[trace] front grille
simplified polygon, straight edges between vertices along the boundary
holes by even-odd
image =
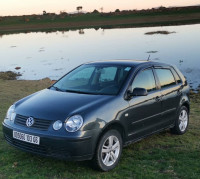
[[[45,147],[41,145],[37,145],[29,143],[24,142],[19,140],[17,140],[8,136],[9,135],[4,135],[7,142],[16,147],[24,150],[40,154],[44,154],[44,156],[47,152],[46,148]]]
[[[64,148],[60,147],[52,148],[39,144],[41,145],[37,145],[33,144],[18,140],[13,138],[8,135],[4,134],[4,136],[6,140],[9,144],[18,148],[26,151],[36,153],[45,156],[49,156],[61,159],[64,159],[70,157],[70,155],[65,147]]]
[[[29,128],[37,129],[42,130],[48,130],[48,129],[52,122],[51,120],[40,119],[34,118],[34,124],[30,127]],[[17,114],[15,120],[15,124],[22,125],[22,126],[26,126],[26,120],[29,118],[26,116],[24,116]]]

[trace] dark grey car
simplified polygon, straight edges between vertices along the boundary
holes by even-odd
[[[104,171],[112,170],[118,163],[122,152],[122,147],[128,144],[139,140],[147,136],[165,129],[170,128],[173,133],[180,134],[184,134],[188,128],[190,107],[189,98],[189,87],[185,78],[177,68],[167,64],[145,61],[123,60],[113,60],[87,63],[80,66],[70,72],[64,76],[53,85],[48,88],[33,94],[18,101],[10,107],[3,123],[3,130],[5,138],[9,144],[25,151],[47,156],[70,160],[88,160],[92,159],[96,167]]]

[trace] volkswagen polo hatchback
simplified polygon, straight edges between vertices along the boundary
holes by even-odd
[[[175,67],[167,64],[145,61],[123,60],[113,60],[87,63],[79,66],[65,75],[54,84],[48,88],[30,95],[16,102],[9,108],[3,124],[3,131],[5,138],[9,144],[19,149],[37,154],[69,160],[92,160],[97,168],[103,171],[108,171],[114,168],[118,163],[122,152],[122,148],[128,144],[139,140],[147,136],[169,128],[173,133],[180,134],[184,134],[188,128],[190,107],[189,98],[189,87],[186,80],[179,70]]]

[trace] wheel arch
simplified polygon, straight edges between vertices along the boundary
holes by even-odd
[[[126,136],[125,131],[125,127],[124,129],[123,125],[116,121],[115,121],[111,123],[110,123],[105,126],[104,127],[101,131],[98,137],[97,138],[95,149],[96,152],[96,149],[100,140],[101,137],[108,131],[112,129],[114,129],[118,131],[121,135],[122,139],[122,143],[124,144]]]
[[[186,95],[182,96],[182,97],[180,101],[179,109],[183,106],[185,106],[188,110],[189,113],[190,111],[190,106],[189,97]]]
[[[190,106],[188,102],[185,102],[181,105],[184,106],[188,109],[188,112],[190,112]]]
[[[102,148],[98,148],[101,143],[102,146],[101,141],[101,136],[102,138],[105,133],[109,131],[114,129],[118,131],[121,135],[122,139],[122,145],[120,145],[120,148],[122,149],[124,143],[123,140],[124,142],[125,131],[122,125],[122,123],[121,125],[118,121],[114,121],[111,123],[109,123],[105,126],[104,127],[99,134],[99,137],[98,135],[95,148],[95,152],[94,155],[92,159],[94,163],[94,167],[95,167],[100,170],[103,171],[108,171],[112,169],[112,168],[109,168],[105,169],[103,164],[102,166],[102,162],[100,162],[99,157],[99,152],[101,149]],[[117,163],[115,162],[111,167],[114,166],[113,169],[117,164],[119,161],[120,156],[117,160]],[[120,152],[121,154],[122,150],[120,150]],[[111,166],[107,166],[109,167]]]

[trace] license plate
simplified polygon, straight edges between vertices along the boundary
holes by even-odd
[[[13,138],[15,138],[15,139],[29,143],[35,144],[38,145],[40,144],[40,137],[36,136],[23,133],[15,131],[13,131]]]

